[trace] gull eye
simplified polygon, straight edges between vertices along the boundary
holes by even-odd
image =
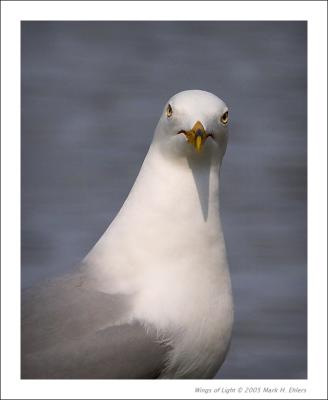
[[[221,123],[225,125],[228,123],[228,111],[226,111],[220,118]]]
[[[166,109],[166,115],[169,119],[172,115],[173,113],[173,110],[170,104],[169,103]]]

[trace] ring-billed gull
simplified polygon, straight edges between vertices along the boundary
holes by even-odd
[[[127,199],[115,219],[78,268],[72,273],[24,291],[22,297],[22,378],[212,378],[223,362],[229,346],[233,319],[233,309],[230,279],[219,212],[219,174],[228,139],[228,109],[224,102],[213,94],[198,90],[180,92],[171,98],[165,106],[155,131],[153,140],[138,176]]]

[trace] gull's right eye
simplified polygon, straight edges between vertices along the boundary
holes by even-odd
[[[169,103],[166,109],[166,115],[169,119],[172,115],[173,113],[173,111],[172,107]]]

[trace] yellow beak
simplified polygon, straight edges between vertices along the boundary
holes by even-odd
[[[197,121],[191,130],[186,132],[185,134],[189,143],[193,144],[198,153],[201,149],[207,137],[207,134],[204,127],[200,121]]]

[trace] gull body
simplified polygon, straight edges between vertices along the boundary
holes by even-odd
[[[120,299],[118,303],[126,305],[112,317],[104,317],[96,330],[112,330],[137,324],[151,340],[150,353],[157,360],[153,362],[156,378],[212,378],[223,362],[229,347],[233,320],[233,306],[230,279],[219,210],[219,178],[221,165],[228,139],[227,123],[221,116],[227,115],[227,108],[224,102],[212,94],[204,91],[193,90],[179,93],[171,98],[165,106],[155,131],[154,137],[133,188],[118,214],[107,230],[85,258],[75,275],[79,277],[73,289]],[[109,360],[107,369],[115,369],[115,364]],[[120,343],[122,357],[124,357],[124,343]],[[143,353],[147,355],[147,344]],[[137,340],[135,347],[140,346]],[[123,369],[121,375],[125,378]]]

